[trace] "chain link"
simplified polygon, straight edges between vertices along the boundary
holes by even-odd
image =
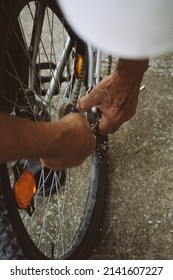
[[[71,112],[78,112],[78,110],[76,108],[77,103],[79,98],[81,86],[84,78],[85,76],[86,69],[87,57],[86,51],[85,51],[82,67],[80,73],[77,84],[74,95],[73,99],[70,103],[66,105],[65,112],[65,114],[67,114]]]
[[[92,121],[91,126],[91,128],[96,136],[97,141],[96,142],[96,151],[99,157],[101,163],[103,161],[108,151],[108,136],[103,136],[99,134],[99,114],[95,119],[94,124]],[[85,51],[82,67],[78,80],[76,88],[72,102],[66,105],[65,110],[65,114],[67,114],[71,112],[80,112],[76,107],[79,97],[80,93],[81,85],[84,80],[85,75],[87,70],[86,66],[87,64],[87,54]],[[113,61],[112,56],[109,55],[108,58],[108,68],[107,73],[108,75],[111,73],[112,69],[112,63]]]
[[[112,70],[112,64],[113,60],[111,55],[109,55],[108,58],[108,70],[107,75],[110,75]]]

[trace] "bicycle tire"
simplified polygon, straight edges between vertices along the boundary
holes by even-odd
[[[43,242],[45,247],[43,249],[36,238],[33,233],[37,228],[33,226],[33,232],[29,232],[28,226],[25,223],[23,211],[18,208],[12,189],[16,179],[11,174],[11,164],[0,164],[0,171],[0,259],[86,259],[92,247],[100,221],[104,199],[106,170],[106,158],[101,162],[95,151],[88,163],[84,163],[85,172],[76,173],[78,169],[72,169],[70,176],[76,176],[81,175],[83,180],[85,175],[90,177],[87,187],[82,189],[82,193],[86,192],[84,206],[78,206],[81,202],[81,196],[76,194],[80,189],[80,181],[76,181],[72,199],[70,198],[67,204],[71,211],[76,214],[81,211],[81,216],[77,222],[75,221],[73,226],[76,226],[75,231],[71,239],[65,236],[69,230],[66,226],[73,222],[68,221],[62,230],[66,231],[62,240],[58,241],[60,233],[55,234],[49,231],[50,239]],[[25,7],[31,4],[37,5],[42,1],[24,0],[0,0],[0,39],[2,43],[0,47],[0,78],[1,100],[1,109],[11,113],[14,106],[17,107],[14,100],[16,95],[12,93],[9,89],[8,85],[13,85],[13,93],[17,91],[21,95],[23,94],[22,90],[17,90],[19,86],[27,84],[27,90],[29,86],[28,83],[28,65],[30,61],[27,64],[25,54],[20,53],[20,64],[15,55],[11,55],[10,64],[12,59],[16,70],[9,76],[10,69],[7,62],[7,58],[6,54],[10,55],[9,47],[13,41],[12,34],[16,32],[16,20],[19,16]],[[73,46],[76,46],[76,41],[82,53],[84,45],[68,26],[63,18],[60,10],[53,0],[43,1],[50,12],[51,12],[63,23],[63,27],[73,40]],[[58,219],[62,215],[65,222],[70,217],[65,217],[65,212],[58,216],[56,211],[50,215],[55,219],[57,224],[59,223]],[[64,197],[64,180],[63,187],[56,186],[56,195],[60,196],[62,191]],[[59,208],[53,199],[54,195],[50,191],[49,197],[52,201],[52,207]],[[21,116],[31,118],[32,112],[21,112]],[[49,237],[46,231],[43,237],[39,231],[41,241]],[[14,49],[22,50],[25,43],[23,41],[22,44]],[[20,84],[14,75],[18,71],[17,77],[20,78]],[[63,86],[63,82],[60,80],[60,90]],[[41,213],[40,206],[36,213]],[[49,173],[57,177],[57,173]],[[68,188],[68,196],[72,195]],[[43,201],[43,193],[39,194]],[[21,100],[20,107],[24,106]],[[40,217],[38,216],[36,222],[37,224]],[[14,78],[14,84],[10,81]],[[46,185],[46,179],[42,184]],[[66,201],[58,203],[64,203],[64,209]],[[45,212],[42,219],[45,220]],[[30,218],[27,216],[27,224]],[[67,170],[65,176],[67,181]],[[68,244],[57,244],[59,242]],[[27,65],[27,69],[22,66]],[[85,208],[80,211],[80,207]],[[91,169],[88,167],[91,163]],[[51,181],[51,190],[53,185]],[[44,197],[45,202],[47,198],[48,197]],[[41,178],[41,170],[39,175]],[[23,73],[27,74],[24,77]],[[59,182],[61,177],[58,177]],[[28,160],[27,162],[32,163]]]

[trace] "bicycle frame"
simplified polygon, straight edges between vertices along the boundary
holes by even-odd
[[[55,71],[52,77],[49,88],[44,98],[45,104],[49,104],[49,103],[52,98],[52,97],[57,89],[57,84],[59,84],[59,82],[62,76],[62,74],[67,64],[67,61],[70,53],[73,46],[72,41],[70,37],[68,37],[65,46],[60,60],[56,67]],[[88,62],[88,77],[87,81],[88,81],[86,94],[90,92],[90,91],[95,85],[99,83],[100,79],[101,67],[101,52],[95,49],[91,46],[87,44]]]

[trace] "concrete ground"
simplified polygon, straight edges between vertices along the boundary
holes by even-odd
[[[93,249],[90,259],[173,259],[173,174],[172,170],[173,162],[173,62],[173,52],[166,55],[162,56],[150,60],[150,67],[146,74],[143,82],[147,87],[145,91],[141,93],[136,114],[130,121],[122,126],[117,133],[110,137],[109,166],[108,171],[107,190],[107,194],[103,224],[97,241]]]

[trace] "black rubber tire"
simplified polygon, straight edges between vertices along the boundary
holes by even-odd
[[[42,253],[32,241],[22,222],[11,187],[7,165],[3,163],[0,167],[0,259],[47,259],[47,256]],[[106,170],[106,159],[102,162],[100,162],[99,158],[96,152],[93,155],[93,160],[95,163],[95,177],[88,200],[85,219],[86,223],[80,233],[79,243],[78,241],[73,248],[60,257],[62,259],[86,259],[91,249],[100,221],[104,198]],[[1,43],[0,50],[0,85],[1,93],[4,92],[2,85],[2,77],[4,61],[4,54],[8,44],[8,40],[10,36],[14,20],[22,9],[25,4],[31,1],[25,0],[0,0],[0,39]],[[55,12],[58,17],[61,13],[53,0],[49,0],[47,1],[50,6]],[[8,111],[10,111],[10,108],[4,104],[2,99],[1,104],[1,109]],[[70,34],[75,37],[72,31]],[[87,215],[90,218],[87,220]]]

